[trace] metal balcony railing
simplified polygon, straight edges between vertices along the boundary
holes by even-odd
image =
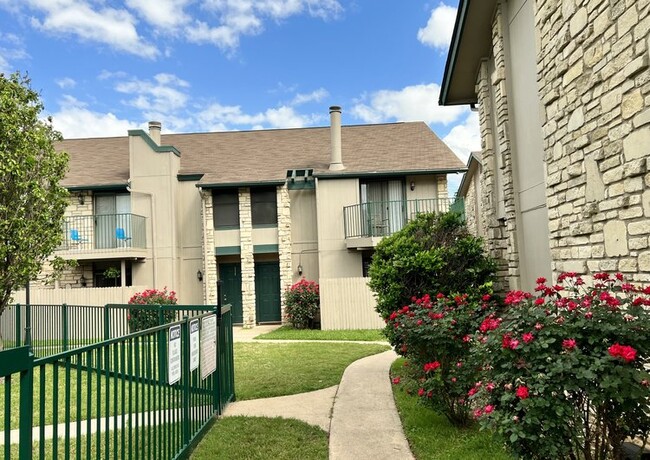
[[[63,243],[57,250],[64,251],[95,252],[111,252],[120,251],[131,248],[146,249],[146,217],[134,214],[126,213],[124,214],[113,214],[82,216],[73,216],[65,218],[62,230],[64,234]]]
[[[464,206],[462,198],[456,199],[429,199],[371,202],[344,207],[345,238],[381,237],[390,235],[402,229],[407,222],[414,219],[417,215],[422,213],[454,211],[460,213],[464,218]]]

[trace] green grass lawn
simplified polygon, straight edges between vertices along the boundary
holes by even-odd
[[[380,329],[337,330],[323,331],[325,330],[299,329],[295,329],[289,326],[283,326],[275,330],[258,336],[257,339],[270,340],[336,340],[359,341],[386,341],[386,338]]]
[[[244,400],[287,395],[317,390],[338,384],[346,367],[358,359],[388,350],[388,345],[353,343],[312,343],[299,342],[295,343],[235,343],[234,353],[235,359],[235,393],[238,400]]]
[[[403,381],[398,385],[393,385],[393,392],[405,433],[412,451],[416,459],[447,460],[512,460],[503,447],[489,432],[479,431],[477,427],[465,429],[459,429],[451,425],[444,416],[438,415],[430,408],[420,404],[417,396],[407,394],[403,387],[408,378],[403,372],[404,359],[400,358],[393,363],[391,370],[391,377],[400,377]]]
[[[219,459],[234,460],[265,460],[269,459],[280,460],[326,460],[328,456],[328,437],[326,432],[321,429],[296,420],[276,418],[248,417],[228,417],[217,422],[196,447],[190,458],[197,460]]]

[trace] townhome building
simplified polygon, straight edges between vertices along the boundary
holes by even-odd
[[[481,151],[472,156],[460,195],[465,196],[468,221],[476,222],[475,231],[485,237],[490,253],[498,259],[501,288],[533,290],[537,276],[554,277],[563,271],[588,275],[599,271],[622,272],[627,278],[640,283],[650,283],[650,3],[646,1],[574,0],[461,0],[459,7],[440,94],[440,105],[468,104],[480,113]]]
[[[78,266],[63,273],[54,287],[71,290],[115,286],[137,286],[175,290],[182,304],[215,304],[218,300],[233,305],[234,322],[246,326],[283,321],[283,291],[303,277],[321,284],[321,326],[328,329],[382,326],[365,278],[374,247],[384,236],[394,233],[419,212],[446,211],[453,204],[447,195],[447,174],[465,171],[464,165],[424,122],[341,126],[341,108],[330,107],[330,127],[179,134],[162,134],[160,122],[149,122],[149,131],[130,130],[128,136],[64,140],[58,147],[70,154],[70,169],[63,183],[71,193],[62,231],[64,242],[57,255],[77,261]]]

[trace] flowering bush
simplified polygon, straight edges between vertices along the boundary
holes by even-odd
[[[146,329],[160,325],[159,310],[153,309],[144,309],[136,307],[131,307],[127,317],[130,332],[134,332]],[[162,290],[150,289],[133,295],[128,303],[131,305],[173,305],[177,303],[176,293],[173,291],[168,292],[166,287]],[[176,311],[171,310],[162,310],[163,320],[163,324],[174,321]]]
[[[319,286],[316,282],[307,280],[303,278],[286,290],[284,294],[285,300],[285,315],[289,323],[296,329],[308,328],[319,311]]]
[[[413,375],[421,383],[417,391],[418,395],[438,412],[446,416],[450,422],[458,426],[464,426],[472,422],[469,397],[477,391],[478,363],[471,353],[474,332],[480,328],[492,328],[497,307],[495,300],[488,294],[473,300],[466,294],[449,297],[439,293],[434,299],[426,295],[392,313],[387,320],[387,327],[393,331],[389,336],[393,345],[398,353],[408,358]]]
[[[477,356],[483,363],[481,375],[476,384],[478,391],[471,397],[476,408],[474,414],[484,426],[492,428],[503,435],[512,450],[522,458],[580,458],[589,459],[622,458],[621,445],[626,437],[647,436],[650,429],[650,414],[648,407],[650,376],[645,368],[650,352],[650,317],[646,307],[650,306],[650,288],[641,289],[623,281],[623,275],[595,274],[593,288],[587,288],[581,277],[573,273],[559,275],[558,285],[549,286],[544,278],[538,278],[535,295],[519,291],[510,292],[505,300],[509,307],[505,315],[495,319],[493,326],[479,331],[476,336],[479,345]]]

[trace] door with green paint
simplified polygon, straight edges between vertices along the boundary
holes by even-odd
[[[258,262],[255,266],[256,311],[257,323],[281,322],[281,301],[279,262]]]
[[[224,264],[219,264],[219,272],[222,283],[221,288],[221,302],[223,305],[228,304],[232,304],[232,318],[234,324],[243,324],[242,294],[241,287],[242,282],[241,275],[241,267],[239,263],[226,263]]]

